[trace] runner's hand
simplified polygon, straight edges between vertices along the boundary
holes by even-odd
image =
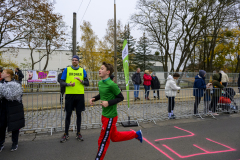
[[[94,102],[92,101],[95,101],[95,98],[91,98],[93,99],[90,99],[89,103],[90,101],[90,105],[94,105]]]
[[[102,101],[101,105],[104,107],[108,107],[109,106],[108,101]]]
[[[83,81],[78,77],[73,78],[76,79],[81,82]]]
[[[75,86],[75,82],[72,83],[72,80],[70,83],[70,86],[74,87]]]

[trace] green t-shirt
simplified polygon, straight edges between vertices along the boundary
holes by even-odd
[[[110,78],[105,79],[107,80],[103,80],[99,81],[98,85],[99,89],[100,99],[102,101],[109,101],[115,99],[117,95],[121,92],[117,84],[113,82]],[[102,107],[102,115],[108,118],[113,118],[117,116],[117,104],[114,105],[106,107]]]

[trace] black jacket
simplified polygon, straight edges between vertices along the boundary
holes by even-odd
[[[24,77],[24,76],[21,70],[17,71],[19,72],[15,72],[16,75],[18,75],[18,80],[21,82]]]
[[[60,87],[61,93],[64,93],[65,91],[65,86],[61,86],[61,80],[62,74],[61,72],[58,76],[58,82],[60,83]]]
[[[19,130],[19,129],[24,127],[25,126],[24,111],[22,101],[13,100],[7,100],[6,97],[2,97],[4,98],[0,99],[0,127],[4,126],[5,124],[8,128],[8,131],[12,131]],[[3,83],[4,81],[4,80],[0,82]],[[21,87],[20,85],[16,87]]]
[[[137,72],[133,74],[132,79],[133,84],[140,85],[142,82],[140,73],[137,73]]]
[[[157,76],[156,75],[154,79],[152,76],[151,87],[153,89],[160,89],[160,83]]]
[[[240,87],[240,72],[239,74],[238,83],[238,87]]]

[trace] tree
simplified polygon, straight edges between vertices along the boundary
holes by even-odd
[[[40,0],[1,0],[0,3],[0,48],[2,48],[8,46],[14,42],[18,42],[28,36],[32,31],[30,27],[32,24],[33,19],[35,17],[35,13],[29,14],[33,9],[34,11],[34,7],[39,4]]]
[[[80,64],[88,70],[91,71],[98,71],[99,67],[100,67],[101,59],[102,58],[100,53],[98,52],[97,51],[98,39],[97,34],[96,36],[93,30],[92,31],[92,26],[90,22],[85,21],[84,20],[83,25],[80,26],[81,34],[82,32],[81,38],[82,44],[80,47],[80,54],[81,60]]]
[[[10,59],[3,57],[3,51],[0,51],[0,66],[4,68],[10,68],[8,69],[13,68],[17,68],[18,67],[17,63],[13,61]],[[10,54],[9,52],[8,54]]]
[[[120,35],[120,39],[118,40],[117,47],[117,59],[118,57],[117,61],[118,67],[117,65],[118,71],[123,71],[123,62],[122,57],[123,43],[125,39],[127,40],[128,44],[129,63],[129,71],[135,71],[137,67],[137,66],[134,65],[134,61],[135,45],[135,40],[131,34],[131,32],[129,24],[127,25],[125,25],[124,30]]]
[[[145,34],[144,32],[142,37],[140,37],[140,38],[138,42],[137,41],[136,52],[134,56],[133,64],[139,68],[142,68],[140,69],[145,70],[150,68],[154,65],[150,62],[152,60],[149,55],[150,55],[151,51],[149,47],[149,41],[147,37],[146,38]]]
[[[203,45],[205,48],[201,54],[199,52],[199,58],[204,64],[205,65],[204,61],[207,57],[211,57],[207,63],[209,71],[212,69],[212,62],[214,49],[216,45],[216,39],[218,35],[219,29],[227,24],[231,23],[232,18],[231,14],[234,7],[239,1],[237,0],[218,1],[212,0],[211,1],[201,0],[192,1],[186,0],[152,0],[148,1],[144,0],[139,0],[137,6],[139,12],[132,15],[131,20],[134,24],[138,25],[140,29],[146,32],[149,36],[151,45],[155,46],[157,50],[159,50],[160,54],[163,58],[162,62],[164,71],[168,72],[168,58],[170,61],[172,66],[171,71],[174,71],[175,61],[179,59],[176,70],[178,72],[182,67],[184,72],[190,60],[196,52],[196,47],[200,40],[205,43]],[[206,49],[206,39],[211,36],[212,36],[208,51]]]

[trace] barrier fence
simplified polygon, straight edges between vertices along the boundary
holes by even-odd
[[[30,130],[36,132],[63,131],[65,124],[65,114],[64,109],[65,101],[64,97],[62,103],[60,103],[60,92],[36,92],[32,93],[23,93],[23,100],[25,115],[25,127],[21,130],[26,131]],[[138,90],[140,100],[135,100],[134,95],[135,90],[130,90],[130,108],[128,108],[127,101],[127,91],[122,91],[125,98],[124,101],[120,102],[117,107],[118,113],[118,124],[128,120],[128,115],[133,120],[140,122],[151,122],[155,123],[156,121],[168,119],[168,99],[165,94],[165,90],[159,89],[159,98],[156,90],[154,95],[153,90],[149,91],[149,100],[145,99],[145,90]],[[174,112],[176,119],[185,118],[191,118],[194,114],[194,108],[195,98],[193,95],[193,88],[189,89],[181,89],[179,93],[176,91],[171,91],[169,96],[173,96],[176,92]],[[99,93],[98,91],[85,91],[85,102],[86,110],[82,114],[82,128],[84,129],[101,127],[101,122],[102,108],[99,101],[92,106],[88,103],[91,98]],[[229,113],[238,112],[240,104],[240,94],[238,88],[233,88],[235,94],[234,96],[228,95],[225,90],[215,89],[207,90],[211,98],[216,91],[222,96],[229,97],[229,99],[224,99],[229,102],[222,101],[216,105],[216,112],[221,113],[225,112]],[[209,115],[214,118],[215,118],[204,105],[204,97],[202,97],[198,109],[197,115],[203,118]],[[73,112],[72,117],[70,130],[76,130],[76,116]],[[199,95],[201,91],[197,91]]]

